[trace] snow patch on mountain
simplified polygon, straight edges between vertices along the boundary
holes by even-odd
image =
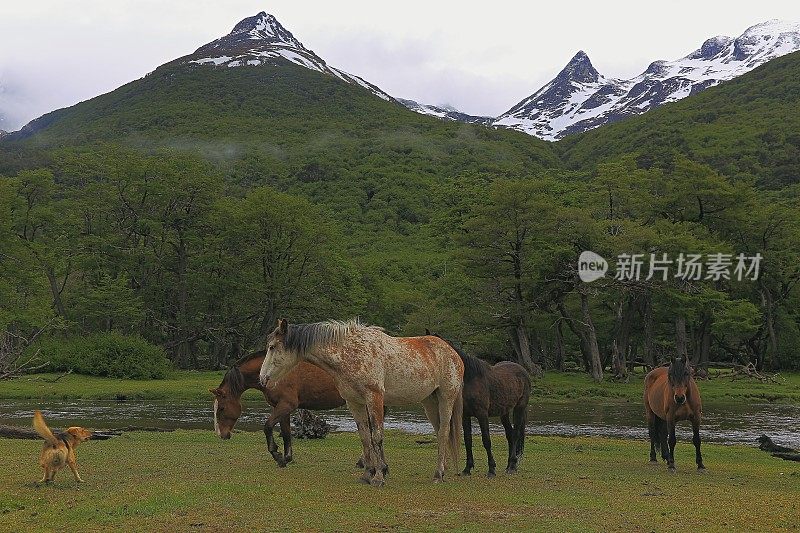
[[[466,114],[451,106],[438,106],[419,103],[413,100],[397,98],[396,100],[407,108],[418,113],[436,117],[442,119],[477,124],[489,125],[494,121],[494,117],[477,116]]]

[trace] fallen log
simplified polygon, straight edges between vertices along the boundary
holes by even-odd
[[[0,437],[12,439],[41,440],[41,438],[33,428],[4,425],[0,425]],[[91,440],[105,440],[122,434],[121,432],[117,432],[106,430],[99,430],[92,433]],[[52,428],[53,433],[57,435],[64,431],[57,428]]]
[[[771,454],[773,457],[780,458],[784,460],[794,461],[796,462],[800,462],[800,453],[777,452]]]
[[[762,435],[756,441],[760,443],[758,448],[771,454],[771,456],[785,460],[800,462],[800,452],[792,448],[776,444],[768,435]]]

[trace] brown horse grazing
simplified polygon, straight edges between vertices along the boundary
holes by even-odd
[[[290,414],[298,408],[317,410],[325,410],[343,406],[345,402],[338,392],[331,376],[323,370],[309,363],[302,363],[278,382],[269,382],[265,388],[260,384],[259,373],[266,353],[262,350],[248,355],[227,371],[218,389],[209,389],[214,396],[214,418],[215,432],[223,439],[229,439],[234,426],[242,412],[241,396],[247,389],[256,389],[261,391],[273,410],[264,425],[268,449],[272,456],[280,467],[285,467],[293,458],[291,437]],[[274,438],[273,428],[279,422],[284,446],[284,454],[280,453]]]
[[[509,453],[506,473],[510,474],[515,473],[524,450],[527,408],[531,389],[531,378],[527,371],[519,364],[507,361],[500,362],[492,366],[480,359],[467,355],[450,341],[444,339],[455,349],[464,363],[463,409],[462,422],[467,459],[462,475],[470,475],[474,465],[471,418],[477,418],[481,431],[483,445],[487,453],[489,470],[487,477],[495,477],[496,464],[492,454],[489,430],[489,417],[499,416],[504,428],[509,448]],[[513,412],[513,426],[511,419]]]
[[[651,447],[650,456],[651,463],[657,462],[656,451],[660,448],[662,457],[666,462],[670,471],[674,471],[675,426],[677,421],[690,420],[693,430],[693,442],[696,452],[696,462],[698,470],[704,470],[701,452],[701,441],[699,432],[702,410],[701,396],[696,383],[691,375],[691,369],[687,361],[682,359],[673,360],[669,367],[660,367],[649,372],[645,378],[644,401],[646,414],[648,422]]]
[[[447,462],[450,456],[457,465],[460,446],[462,404],[463,364],[457,353],[443,340],[435,337],[391,337],[378,327],[363,325],[357,319],[345,322],[332,321],[292,325],[282,319],[268,338],[268,349],[261,368],[261,380],[280,379],[304,360],[319,366],[332,374],[337,387],[354,417],[362,441],[365,469],[362,481],[381,487],[388,472],[383,447],[384,405],[406,405],[421,402],[437,436],[438,458],[434,481],[443,481]]]

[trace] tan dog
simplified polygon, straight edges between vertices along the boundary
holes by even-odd
[[[38,483],[52,482],[57,472],[65,466],[69,466],[77,482],[83,482],[78,472],[75,449],[79,444],[91,438],[93,433],[82,427],[70,427],[66,431],[55,436],[45,422],[40,411],[34,412],[33,426],[36,431],[45,441],[40,457],[40,464],[44,471],[43,477]]]

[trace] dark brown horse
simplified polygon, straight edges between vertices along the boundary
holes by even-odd
[[[668,367],[660,367],[649,372],[645,378],[644,400],[646,417],[648,422],[651,447],[650,454],[650,463],[657,463],[656,452],[660,448],[662,457],[666,462],[670,471],[675,471],[674,450],[676,441],[675,426],[678,421],[687,420],[691,421],[693,432],[693,442],[696,452],[696,462],[698,470],[704,470],[701,452],[701,442],[699,431],[702,412],[702,403],[700,393],[696,383],[691,374],[691,368],[686,360],[682,358],[673,361]]]
[[[262,387],[259,381],[259,373],[266,351],[259,351],[248,355],[227,371],[218,389],[209,389],[214,396],[214,421],[216,434],[224,439],[229,439],[233,428],[242,412],[241,396],[247,389],[256,389],[261,391],[273,410],[264,425],[268,449],[279,466],[283,467],[292,460],[292,452],[290,414],[297,408],[316,410],[324,410],[343,406],[345,403],[337,390],[332,378],[327,372],[309,363],[301,363],[279,382],[268,382],[266,387]],[[274,438],[273,428],[279,422],[284,446],[284,454],[280,453]]]
[[[474,465],[471,418],[477,418],[481,431],[483,445],[487,452],[489,469],[487,477],[495,477],[496,464],[491,449],[491,441],[489,431],[489,417],[499,416],[505,432],[509,448],[509,454],[506,472],[510,474],[516,472],[524,449],[527,406],[529,401],[531,386],[531,379],[527,371],[519,364],[507,361],[491,365],[484,361],[466,354],[452,343],[447,341],[456,351],[464,362],[463,411],[462,420],[467,460],[462,475],[470,475]]]

